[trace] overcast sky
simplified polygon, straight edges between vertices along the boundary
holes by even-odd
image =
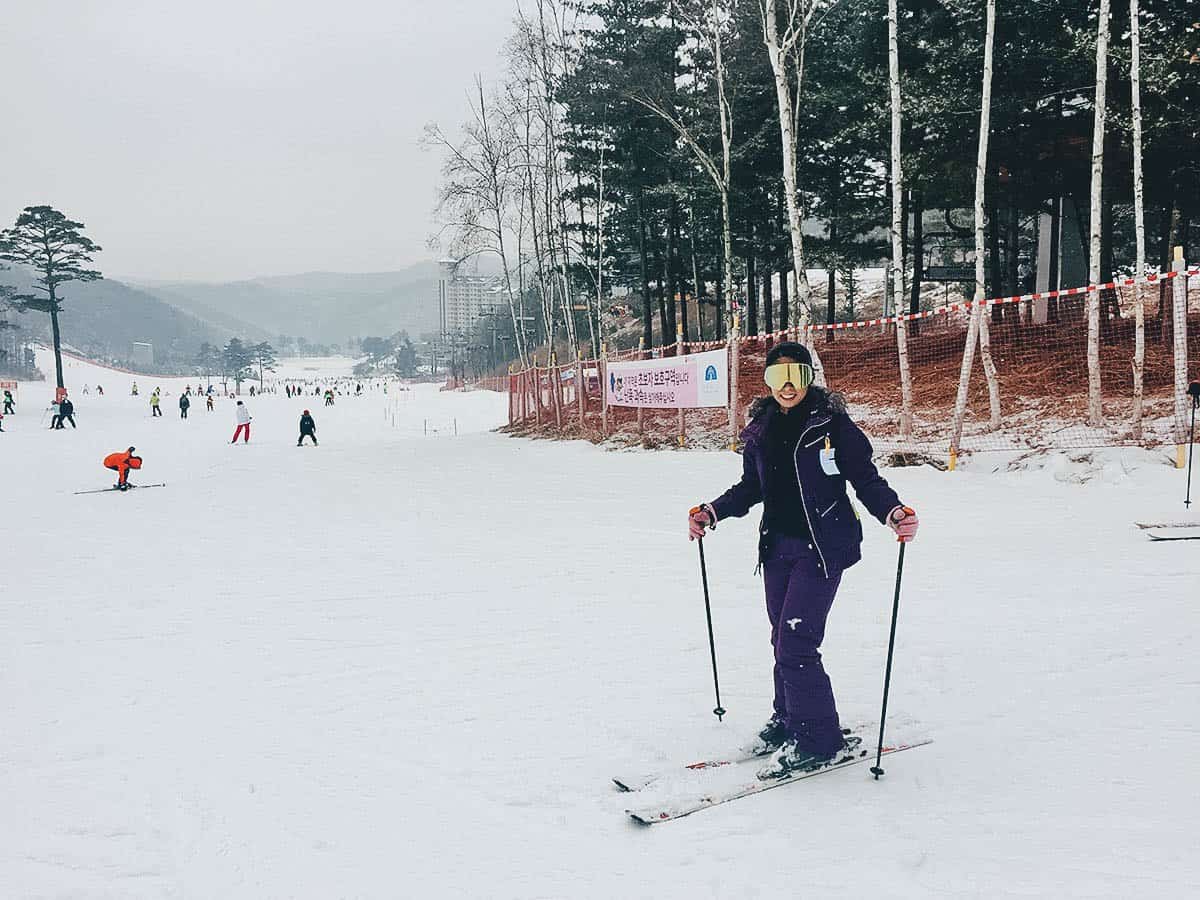
[[[171,279],[231,279],[308,271],[384,271],[425,259],[440,160],[417,143],[428,120],[455,128],[467,117],[466,94],[476,72],[495,78],[516,0],[109,0],[6,3],[0,34],[0,220],[6,228],[26,205],[50,204],[86,224],[88,234],[105,249],[96,260],[107,276]]]

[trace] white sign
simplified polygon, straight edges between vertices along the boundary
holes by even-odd
[[[706,352],[659,359],[608,363],[607,368],[606,400],[610,406],[657,408],[686,408],[725,407],[728,402],[729,383],[727,350],[721,349]]]

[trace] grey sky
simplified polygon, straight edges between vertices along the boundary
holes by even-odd
[[[96,260],[113,277],[228,279],[316,270],[378,272],[424,259],[440,159],[417,146],[424,124],[431,119],[455,129],[467,114],[466,95],[476,71],[491,79],[500,71],[499,54],[514,14],[515,0],[208,0],[202,3],[173,0],[70,1],[7,3],[0,39],[0,224],[10,225],[23,206],[49,202],[84,224],[104,250]]]

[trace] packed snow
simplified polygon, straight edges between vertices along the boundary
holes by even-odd
[[[1184,478],[1165,453],[1126,450],[1030,458],[979,454],[955,474],[920,467],[885,472],[923,524],[906,557],[890,706],[896,726],[934,738],[935,743],[890,757],[878,783],[859,765],[648,828],[624,815],[632,801],[609,781],[618,772],[661,769],[731,749],[755,731],[770,711],[771,657],[760,582],[754,575],[755,518],[725,522],[705,541],[725,720],[717,722],[696,547],[686,540],[685,510],[735,481],[741,461],[729,452],[609,451],[584,442],[531,441],[503,436],[504,395],[375,384],[326,408],[311,389],[350,370],[345,361],[298,363],[274,376],[312,379],[309,396],[243,396],[253,417],[251,442],[231,447],[234,401],[194,402],[184,422],[175,403],[187,380],[128,375],[70,360],[66,371],[79,429],[47,429],[51,383],[22,384],[1,438],[5,566],[0,604],[0,897],[502,897],[1181,896],[1200,892],[1197,728],[1200,541],[1152,542],[1132,523],[1200,519],[1183,509]],[[898,548],[888,530],[868,522],[863,562],[846,573],[823,648],[845,725],[877,721]],[[165,489],[74,495],[113,484],[101,458],[134,444],[146,465],[131,478]],[[295,447],[301,409],[313,410],[321,446]],[[149,393],[162,387],[163,418],[150,417]]]

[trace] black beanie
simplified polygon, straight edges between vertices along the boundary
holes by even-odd
[[[800,363],[812,366],[812,357],[807,348],[798,342],[784,341],[774,346],[766,353],[765,366],[769,366],[776,362],[782,357],[786,357]]]

